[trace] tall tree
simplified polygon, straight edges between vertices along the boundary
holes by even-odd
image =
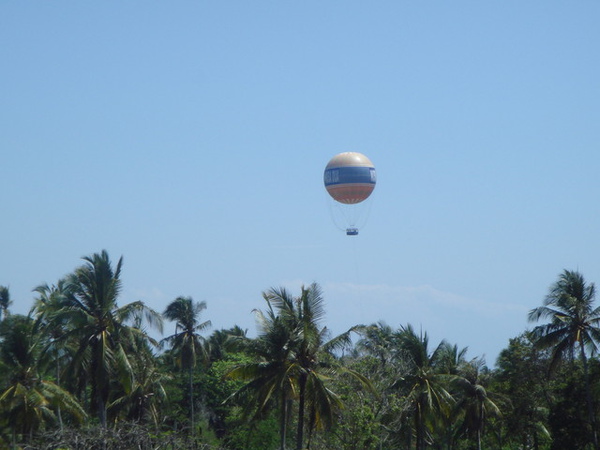
[[[411,439],[411,419],[404,413],[406,408],[403,401],[402,390],[397,383],[394,383],[390,380],[401,380],[408,369],[408,365],[400,355],[397,332],[382,321],[360,328],[361,339],[355,344],[358,351],[358,362],[361,367],[360,371],[367,375],[381,395],[379,402],[368,401],[372,405],[375,418],[379,425],[378,440],[384,448],[404,448]]]
[[[483,359],[475,359],[462,365],[460,371],[462,375],[454,380],[459,389],[457,396],[455,408],[459,412],[462,419],[460,428],[466,435],[472,438],[475,442],[477,450],[481,450],[482,436],[486,422],[490,416],[500,416],[500,410],[493,398],[494,396],[485,388],[486,369]]]
[[[559,276],[557,281],[551,286],[543,305],[530,311],[529,316],[529,321],[538,321],[542,319],[549,319],[548,323],[536,326],[533,331],[536,347],[551,349],[551,368],[555,367],[558,362],[566,358],[572,361],[575,356],[575,351],[579,349],[579,354],[584,370],[588,416],[590,422],[593,445],[596,450],[600,449],[598,440],[596,420],[590,386],[588,363],[588,354],[594,355],[597,351],[597,344],[600,340],[600,307],[594,307],[594,303],[596,291],[593,283],[587,283],[582,274],[576,271],[564,270]]]
[[[292,358],[294,380],[298,388],[298,419],[296,437],[296,449],[303,449],[304,431],[306,426],[305,415],[308,409],[309,415],[308,428],[309,432],[314,428],[327,428],[331,426],[335,409],[342,406],[339,396],[328,389],[325,380],[331,378],[342,367],[336,364],[331,352],[342,348],[350,343],[350,331],[329,340],[327,328],[320,325],[325,315],[324,300],[319,284],[314,283],[307,287],[302,286],[300,297],[292,298],[285,290],[272,290],[266,295],[286,324],[286,328],[292,333],[293,349]]]
[[[429,349],[429,340],[426,333],[417,334],[410,324],[398,330],[398,357],[403,359],[406,365],[406,371],[402,377],[395,382],[394,386],[402,391],[405,395],[408,409],[412,414],[416,439],[415,445],[417,450],[423,450],[426,445],[427,430],[426,425],[429,418],[438,414],[446,414],[454,401],[447,388],[455,376],[438,372],[436,367],[442,351],[446,345],[444,341],[431,353]]]
[[[501,351],[496,362],[497,369],[494,374],[495,390],[510,399],[509,407],[503,407],[503,419],[505,434],[500,437],[510,445],[519,445],[523,448],[539,449],[544,442],[549,441],[550,435],[547,426],[548,410],[548,381],[546,377],[540,376],[547,365],[546,352],[542,352],[535,348],[531,340],[531,333],[524,333],[517,337],[509,340],[509,346]]]
[[[262,294],[268,305],[267,313],[256,311],[260,329],[257,350],[258,362],[239,367],[229,374],[250,381],[243,390],[251,389],[255,391],[258,405],[257,412],[264,410],[274,395],[278,395],[281,412],[281,448],[285,449],[287,421],[291,400],[298,399],[298,413],[296,437],[296,449],[303,449],[305,428],[309,430],[327,428],[332,425],[335,410],[342,406],[341,398],[328,387],[328,381],[345,373],[360,381],[364,385],[370,387],[368,380],[356,372],[343,367],[335,357],[334,352],[349,344],[352,328],[345,333],[330,339],[328,329],[320,325],[325,315],[324,300],[319,285],[314,283],[307,287],[302,286],[300,296],[294,297],[284,288],[270,290]]]
[[[463,377],[464,375],[464,368],[469,365],[466,360],[467,347],[461,349],[455,344],[453,345],[443,340],[438,349],[434,363],[436,372],[442,374],[446,374],[450,377],[452,382],[449,387],[452,396],[456,399],[458,393],[462,393],[462,389],[455,387],[462,382],[466,382]],[[457,438],[459,427],[459,417],[461,412],[455,403],[452,408],[446,408],[437,415],[437,421],[432,421],[439,424],[439,435],[443,437],[444,442],[447,449],[452,449]]]
[[[200,334],[211,326],[211,321],[206,321],[202,322],[200,319],[202,311],[206,309],[206,302],[194,302],[191,297],[178,297],[168,305],[162,315],[167,319],[174,322],[176,326],[175,333],[163,339],[163,342],[171,345],[171,349],[175,354],[178,365],[188,374],[188,390],[190,409],[190,421],[192,436],[195,429],[193,383],[193,371],[199,361],[208,362],[208,353],[205,338]]]
[[[38,325],[46,328],[51,324],[58,312],[72,301],[73,291],[74,285],[68,283],[66,278],[61,278],[56,284],[48,285],[47,283],[39,285],[32,291],[37,294],[34,300],[34,304],[31,310],[31,314],[36,318]],[[63,335],[65,323],[52,325],[63,325],[52,331],[52,334]]]
[[[12,315],[0,324],[0,359],[5,369],[0,397],[0,419],[5,419],[13,433],[13,444],[18,434],[29,440],[35,431],[58,422],[57,413],[61,408],[79,423],[86,415],[82,408],[72,395],[51,381],[46,371],[47,362],[44,356],[45,336],[37,331],[33,320],[26,316]]]
[[[123,391],[116,395],[116,399],[109,405],[109,410],[120,419],[123,419],[140,423],[151,422],[157,430],[161,421],[160,407],[165,405],[167,398],[164,384],[171,377],[156,366],[156,361],[152,358],[143,356],[134,360],[136,376],[134,383],[129,391]]]
[[[383,368],[389,362],[392,357],[393,353],[395,337],[394,330],[384,322],[381,321],[368,326],[362,327],[360,331],[361,337],[357,343],[356,348],[361,352],[377,358]]]
[[[214,330],[207,340],[210,361],[213,362],[226,358],[230,352],[241,352],[249,345],[250,340],[247,336],[247,331],[236,325],[229,329]]]
[[[56,382],[60,387],[62,376],[63,360],[67,359],[69,353],[67,350],[68,343],[61,340],[67,330],[65,321],[55,320],[59,311],[66,306],[71,299],[72,294],[66,284],[65,279],[60,279],[56,285],[41,284],[33,290],[37,295],[30,313],[36,320],[36,328],[47,337],[46,350],[54,360]],[[61,429],[63,425],[61,412],[59,408],[58,413],[59,422]]]
[[[246,395],[253,400],[246,402],[245,416],[256,420],[274,403],[279,406],[280,416],[280,449],[285,450],[286,446],[289,412],[294,390],[293,377],[293,361],[292,354],[294,342],[292,334],[284,321],[275,312],[267,294],[263,292],[263,297],[268,303],[268,311],[253,310],[257,317],[258,337],[249,344],[248,351],[254,358],[253,362],[240,364],[228,372],[227,377],[248,381],[246,385],[233,395],[239,397]]]
[[[10,314],[8,309],[12,302],[10,298],[10,292],[8,287],[4,286],[0,286],[0,319],[7,317]]]
[[[107,408],[111,394],[111,380],[116,380],[126,390],[130,390],[133,385],[135,376],[130,359],[135,355],[130,346],[138,337],[153,342],[144,330],[130,325],[140,318],[162,332],[162,320],[160,315],[140,301],[133,302],[120,307],[117,302],[122,286],[121,278],[122,256],[113,268],[108,252],[104,251],[83,258],[84,264],[66,278],[67,287],[72,294],[67,303],[54,317],[55,322],[66,323],[67,330],[61,338],[77,345],[72,360],[73,368],[70,372],[71,376],[85,375],[91,386],[91,404],[103,427],[107,425]]]

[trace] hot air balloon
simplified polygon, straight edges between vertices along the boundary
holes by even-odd
[[[326,166],[324,174],[324,185],[331,198],[341,207],[338,208],[346,223],[346,235],[358,235],[358,221],[364,218],[364,209],[360,204],[369,198],[375,187],[376,181],[376,173],[374,165],[365,155],[355,152],[345,152],[334,156]]]

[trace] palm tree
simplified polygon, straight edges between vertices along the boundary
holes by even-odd
[[[266,314],[259,310],[253,310],[256,315],[259,335],[257,339],[253,340],[248,347],[249,353],[254,356],[255,362],[237,366],[227,373],[227,377],[249,381],[249,382],[231,397],[239,397],[247,393],[253,400],[246,402],[245,415],[253,419],[257,418],[270,407],[273,402],[278,404],[280,411],[280,449],[285,450],[287,435],[287,426],[294,388],[292,374],[292,359],[291,355],[293,344],[290,340],[290,331],[284,322],[275,312],[265,292],[262,296],[267,300],[269,308]]]
[[[335,410],[341,408],[342,403],[338,395],[328,388],[328,381],[345,373],[350,375],[370,388],[369,380],[352,370],[343,368],[333,353],[350,343],[350,334],[355,327],[332,339],[328,339],[328,329],[319,325],[325,314],[323,297],[319,286],[315,283],[307,287],[302,286],[300,297],[294,297],[284,288],[270,290],[262,294],[268,305],[267,313],[255,311],[259,325],[259,335],[256,348],[257,362],[238,367],[229,373],[230,376],[249,380],[249,382],[241,391],[246,392],[250,390],[255,392],[256,415],[266,409],[273,397],[278,396],[281,413],[280,435],[281,439],[281,449],[285,448],[287,424],[291,400],[298,399],[298,417],[296,437],[296,449],[303,448],[305,426],[310,432],[314,429],[329,428],[332,424]],[[304,419],[308,412],[308,422]]]
[[[493,395],[488,392],[484,386],[484,359],[475,359],[461,366],[461,376],[456,378],[455,384],[458,388],[457,401],[455,408],[462,417],[460,429],[467,435],[475,438],[476,446],[477,450],[481,450],[481,440],[484,426],[488,416],[496,416],[500,415],[500,409],[492,399]]]
[[[227,329],[215,330],[209,337],[207,341],[210,361],[212,362],[226,358],[229,353],[234,352],[242,352],[249,344],[250,340],[247,336],[247,331],[236,325],[233,328]]]
[[[163,339],[162,343],[169,343],[173,352],[177,355],[177,362],[180,367],[188,372],[188,382],[190,409],[190,422],[192,436],[194,433],[195,426],[194,417],[193,380],[193,371],[199,361],[208,362],[208,354],[204,338],[200,334],[211,326],[211,321],[200,322],[201,313],[206,309],[206,302],[194,302],[191,297],[178,297],[168,305],[163,313],[165,318],[176,323],[175,333]]]
[[[162,371],[156,366],[154,356],[148,353],[140,358],[136,358],[135,365],[136,378],[134,383],[129,391],[123,390],[109,406],[109,411],[121,419],[138,422],[146,421],[150,421],[158,431],[161,416],[160,411],[160,407],[165,403],[167,396],[164,386],[165,382],[170,379],[170,375]]]
[[[463,367],[467,364],[466,355],[468,351],[467,347],[459,349],[457,345],[453,345],[443,340],[440,345],[437,357],[435,362],[437,368],[440,373],[445,373],[453,375],[458,375]]]
[[[298,391],[299,411],[297,435],[297,450],[301,449],[303,445],[303,432],[305,425],[304,416],[306,407],[309,414],[308,428],[310,441],[310,432],[315,429],[327,429],[332,427],[335,411],[343,406],[342,402],[338,395],[328,388],[328,381],[344,375],[349,375],[363,386],[373,391],[370,381],[357,372],[342,365],[336,356],[336,352],[345,348],[351,344],[350,335],[363,327],[356,325],[344,333],[330,339],[328,329],[320,325],[325,315],[324,301],[319,284],[313,283],[308,288],[302,287],[301,294],[296,300],[296,314],[286,308],[290,302],[283,302],[284,308],[279,308],[280,314],[284,313],[284,317],[290,317],[292,324],[297,323],[297,332],[299,339],[295,355],[295,359],[298,366]],[[279,296],[275,291],[272,300],[277,301]]]
[[[9,288],[5,286],[0,286],[0,319],[5,318],[9,315],[8,307],[13,303],[10,299],[10,295]]]
[[[453,387],[451,393],[455,399],[458,390],[460,393],[462,389],[455,387],[463,381],[463,369],[469,365],[466,359],[467,347],[461,349],[455,344],[453,345],[443,340],[438,349],[435,361],[435,370],[441,374],[448,374],[452,385],[448,387]],[[444,437],[446,447],[449,449],[453,448],[457,432],[459,428],[457,423],[459,416],[462,412],[455,404],[452,408],[446,408],[443,414],[438,414],[438,421],[441,427],[440,434]]]
[[[380,437],[382,448],[402,448],[409,447],[412,435],[410,417],[405,414],[406,407],[399,384],[393,384],[390,380],[401,380],[408,369],[399,345],[399,333],[384,322],[380,321],[361,328],[359,332],[361,336],[356,345],[358,359],[363,371],[375,385],[380,393],[380,401],[373,402],[373,413],[381,429]]]
[[[72,293],[67,300],[66,305],[54,315],[53,322],[66,324],[67,331],[60,338],[75,345],[75,350],[72,360],[71,376],[88,380],[91,386],[92,409],[96,412],[102,426],[107,427],[107,408],[111,394],[111,380],[115,380],[128,391],[134,383],[134,375],[130,358],[135,355],[129,344],[140,338],[155,343],[143,329],[127,324],[143,319],[162,332],[162,320],[159,314],[138,301],[119,307],[117,302],[122,286],[120,278],[122,266],[122,256],[114,268],[107,252],[103,250],[100,254],[95,254],[83,258],[85,263],[67,277],[65,287]]]
[[[594,303],[596,291],[593,283],[588,284],[580,272],[565,270],[559,276],[558,280],[552,285],[544,301],[544,305],[531,310],[529,314],[529,320],[533,322],[542,319],[549,319],[549,323],[536,326],[532,332],[537,348],[551,348],[551,369],[555,368],[560,361],[566,358],[573,361],[577,348],[584,370],[588,416],[591,425],[594,448],[599,450],[596,421],[590,387],[587,350],[593,356],[597,351],[597,342],[600,342],[600,307],[594,308]]]
[[[44,284],[38,285],[33,291],[38,295],[34,300],[34,305],[31,310],[31,314],[36,318],[39,326],[45,326],[50,323],[58,311],[69,304],[72,299],[74,286],[68,284],[67,279],[63,278],[53,285]],[[61,331],[58,329],[52,332],[54,333]]]
[[[13,434],[13,444],[18,434],[30,438],[35,431],[42,429],[48,424],[53,424],[58,421],[56,412],[61,409],[69,414],[80,423],[86,415],[82,408],[71,394],[48,379],[45,370],[47,363],[44,358],[45,337],[40,333],[36,333],[34,321],[27,316],[15,315],[3,321],[0,327],[0,338],[2,342],[0,357],[3,367],[7,370],[3,374],[7,383],[0,395],[0,414],[4,416]]]
[[[430,415],[434,417],[439,414],[446,414],[454,400],[446,388],[455,376],[448,374],[440,373],[436,368],[441,353],[447,344],[443,341],[431,354],[428,350],[429,340],[426,333],[417,334],[410,324],[405,327],[401,327],[397,334],[398,350],[398,358],[403,360],[406,365],[406,372],[392,385],[404,393],[408,410],[412,413],[416,439],[416,450],[423,450],[426,445],[426,423]]]
[[[508,408],[504,408],[504,421],[506,430],[509,431],[508,440],[520,444],[522,448],[540,449],[540,440],[550,439],[550,434],[547,427],[549,410],[547,406],[547,380],[540,376],[546,364],[545,352],[541,352],[533,346],[531,331],[529,331],[509,340],[509,346],[501,351],[497,359],[494,374],[494,385],[509,399]]]
[[[130,350],[136,357],[131,359],[132,369],[136,376],[129,390],[122,389],[114,396],[115,400],[109,404],[108,409],[111,414],[116,420],[123,419],[137,422],[150,421],[158,431],[160,420],[160,408],[168,398],[163,384],[171,378],[170,374],[162,372],[157,365],[157,360],[152,347],[159,345],[144,338],[142,333],[134,336],[134,340],[129,343]],[[134,328],[142,328],[142,320],[138,316],[133,323]]]
[[[30,313],[36,320],[35,327],[46,336],[47,341],[46,346],[46,351],[54,357],[55,371],[56,381],[57,385],[61,386],[61,360],[66,359],[69,353],[65,344],[61,339],[65,333],[67,324],[59,320],[55,320],[57,314],[63,307],[67,306],[72,294],[66,284],[65,279],[61,279],[54,285],[50,286],[47,284],[40,285],[33,290],[38,294]],[[60,428],[63,426],[61,412],[58,408],[58,416]]]
[[[394,332],[392,328],[384,322],[380,321],[369,326],[365,326],[360,331],[361,337],[356,346],[359,351],[377,358],[383,368],[391,359],[394,346]]]

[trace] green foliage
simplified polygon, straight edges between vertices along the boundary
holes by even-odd
[[[202,394],[202,402],[209,414],[209,422],[218,437],[225,439],[232,430],[232,425],[239,424],[239,417],[231,413],[233,402],[227,403],[228,399],[243,386],[243,382],[231,379],[225,376],[232,368],[240,364],[248,363],[250,358],[242,354],[231,354],[224,360],[214,362],[208,370],[201,375],[198,385],[198,389]]]
[[[585,449],[592,441],[590,424],[587,419],[587,411],[581,406],[586,404],[586,398],[584,376],[581,366],[571,366],[567,369],[563,368],[561,372],[552,385],[551,395],[553,399],[548,416],[548,426],[553,439],[551,446],[551,450]]]
[[[370,386],[369,380],[354,371],[348,370],[338,361],[333,352],[350,344],[350,331],[328,340],[328,330],[320,324],[324,316],[324,302],[320,288],[316,283],[302,288],[300,296],[294,297],[284,289],[272,289],[262,294],[268,306],[267,312],[256,311],[260,333],[255,345],[249,348],[256,359],[249,364],[241,364],[228,373],[229,377],[248,381],[237,395],[248,395],[246,414],[252,414],[255,420],[276,405],[280,412],[280,426],[281,448],[286,440],[291,406],[295,407],[297,412],[296,425],[296,449],[303,448],[306,432],[331,429],[337,411],[343,406],[339,396],[329,387],[330,381],[345,373],[360,381],[366,386]]]
[[[249,422],[243,418],[242,411],[239,407],[234,407],[229,410],[227,421],[231,426],[228,432],[224,437],[224,441],[229,449],[234,450],[267,450],[278,449],[280,442],[279,429],[279,425],[276,411],[271,411],[259,420]]]
[[[0,286],[0,320],[7,317],[9,314],[8,308],[12,303],[10,296],[10,292],[8,286]]]
[[[595,307],[595,284],[587,283],[582,274],[575,271],[564,270],[550,289],[543,306],[533,309],[529,315],[530,320],[535,321],[542,319],[549,319],[547,323],[537,326],[532,333],[537,347],[543,349],[549,349],[551,353],[549,370],[555,370],[561,362],[567,361],[574,365],[577,357],[583,368],[583,383],[585,387],[585,403],[590,431],[584,435],[592,443],[595,450],[600,450],[600,442],[597,422],[595,401],[592,395],[591,381],[588,367],[589,363],[588,358],[596,354],[600,340],[600,307]]]
[[[259,335],[252,339],[238,326],[201,336],[211,322],[198,320],[206,305],[181,296],[165,308],[165,317],[176,322],[176,333],[162,341],[170,346],[160,353],[143,326],[160,326],[160,316],[137,301],[119,307],[121,260],[113,266],[106,252],[84,258],[84,264],[54,285],[39,285],[30,317],[9,314],[4,307],[0,324],[0,448],[132,448],[262,450],[289,448],[368,450],[386,448],[464,450],[487,448],[510,450],[592,449],[600,402],[600,362],[597,357],[600,321],[600,309],[594,306],[595,288],[576,272],[563,271],[541,306],[531,311],[529,318],[548,320],[511,340],[499,356],[495,370],[488,369],[481,358],[466,359],[466,351],[444,341],[431,348],[425,332],[416,332],[410,324],[395,329],[381,322],[368,326],[357,326],[331,340],[322,322],[325,306],[317,284],[302,288],[300,296],[292,296],[284,289],[272,289],[263,293],[267,308],[257,312]],[[351,345],[350,332],[361,332],[359,341]],[[7,291],[2,291],[4,305],[11,304]]]
[[[531,341],[530,334],[526,333],[509,341],[509,346],[500,353],[497,363],[497,369],[493,380],[494,388],[504,396],[502,426],[500,440],[506,444],[519,445],[525,448],[547,446],[551,440],[547,425],[549,407],[548,398],[550,386],[547,374],[548,361],[545,353],[536,349]]]
[[[35,333],[34,322],[30,317],[14,315],[6,318],[0,324],[0,359],[7,370],[0,386],[0,424],[7,426],[12,434],[12,440],[19,436],[28,436],[49,426],[59,425],[59,415],[61,411],[79,424],[86,416],[84,410],[72,395],[50,380],[44,370],[43,353],[44,337]]]
[[[316,444],[327,445],[328,448],[361,449],[379,449],[382,441],[382,426],[378,419],[376,407],[377,403],[373,402],[373,399],[366,397],[355,392],[356,396],[351,393],[342,396],[345,406],[340,412],[335,424],[329,433],[320,434],[315,437]]]
[[[168,343],[171,347],[176,358],[177,364],[184,369],[194,369],[199,361],[205,362],[209,361],[204,339],[200,333],[207,329],[211,325],[210,321],[199,322],[201,314],[206,308],[206,302],[194,302],[191,297],[178,297],[167,306],[163,314],[166,319],[175,322],[177,331],[173,334],[163,339],[163,343]]]
[[[114,400],[115,384],[126,392],[130,391],[135,381],[132,360],[138,349],[136,345],[141,340],[152,341],[139,324],[144,320],[162,331],[162,321],[156,313],[141,302],[134,302],[118,307],[118,297],[122,288],[120,277],[122,266],[122,257],[114,267],[107,252],[103,252],[83,258],[84,264],[67,277],[66,290],[70,293],[64,300],[62,307],[53,313],[46,328],[57,327],[59,336],[65,347],[71,351],[68,374],[72,386],[82,382],[90,386],[90,406],[103,426],[107,425],[107,409],[110,402]],[[84,393],[84,386],[79,385],[77,389],[78,393]]]

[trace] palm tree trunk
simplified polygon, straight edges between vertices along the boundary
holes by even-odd
[[[416,444],[416,450],[424,450],[423,427],[423,419],[422,414],[421,401],[419,401],[415,412],[415,422]]]
[[[596,420],[594,412],[593,402],[591,392],[589,377],[588,364],[587,359],[584,348],[583,344],[580,340],[580,351],[583,364],[584,368],[584,372],[586,393],[586,399],[587,403],[588,415],[592,429],[593,444],[595,450],[600,450],[598,442]]]
[[[98,409],[99,418],[102,428],[105,429],[107,428],[107,413],[105,404],[101,394],[100,393],[97,397]]]
[[[97,403],[99,418],[101,424],[102,430],[102,450],[106,450],[107,446],[106,438],[107,424],[107,416],[106,405],[102,397],[102,393],[98,388],[97,393]]]
[[[59,358],[58,351],[56,351],[56,382],[59,387],[60,387],[60,362]],[[60,406],[58,406],[57,411],[58,418],[59,424],[59,428],[62,435],[63,429],[63,423]]]
[[[307,379],[306,374],[300,374],[299,385],[299,405],[297,431],[296,450],[302,450],[303,439],[304,421],[305,400],[306,394],[306,385]]]
[[[479,420],[477,432],[477,450],[481,450],[481,439],[483,430],[484,422],[484,415],[483,402],[481,402],[479,406]]]
[[[281,407],[280,440],[280,450],[285,450],[286,441],[287,437],[287,402],[285,396],[285,391],[283,391],[281,395]]]
[[[91,363],[92,384],[91,389],[91,399],[95,404],[100,424],[103,430],[106,430],[107,426],[107,416],[105,396],[106,384],[108,381],[108,377],[106,373],[102,368],[102,353],[98,343],[95,343],[92,347],[92,351],[93,359]]]
[[[188,371],[189,391],[190,413],[191,436],[194,437],[195,431],[195,421],[194,412],[193,389],[193,369],[191,365]]]

